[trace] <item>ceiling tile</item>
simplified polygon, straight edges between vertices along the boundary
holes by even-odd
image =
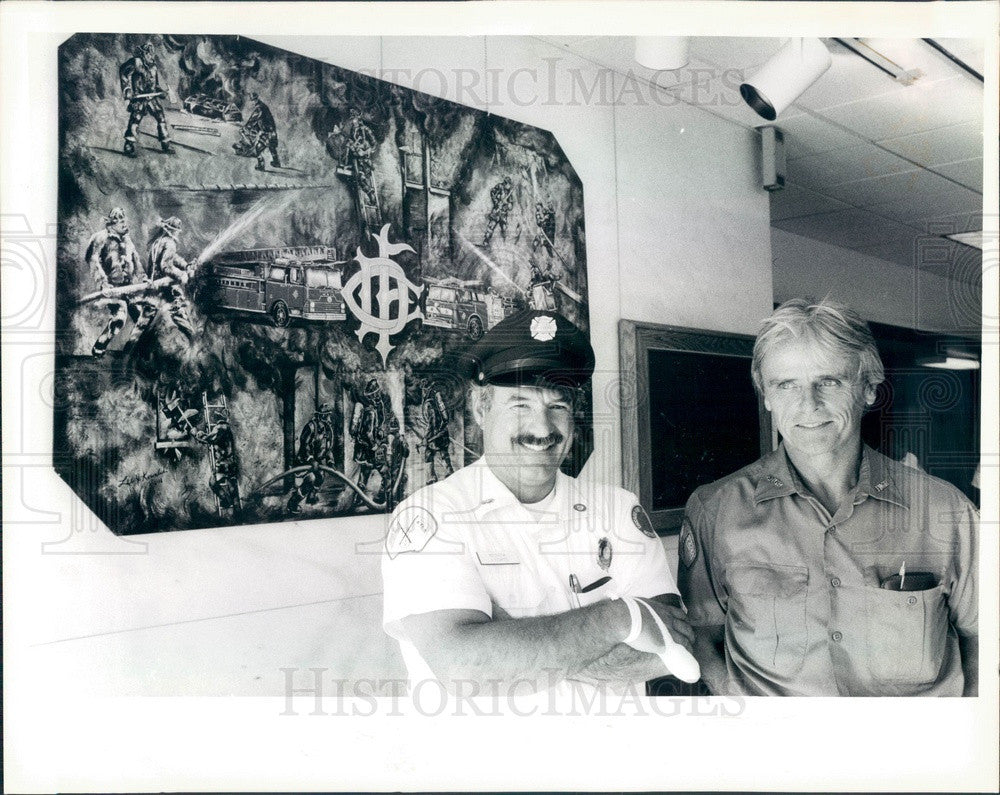
[[[853,250],[863,254],[892,262],[901,266],[914,267],[917,249],[916,237],[907,239],[902,239],[880,243],[874,246],[859,247]]]
[[[831,51],[832,64],[829,70],[807,89],[797,100],[797,104],[812,110],[816,110],[899,91],[903,87],[896,80],[879,69],[831,40],[826,40],[826,44]]]
[[[980,122],[968,122],[910,135],[881,140],[877,142],[883,147],[921,165],[928,166],[944,163],[952,163],[982,156],[983,148],[983,129]]]
[[[801,186],[790,183],[781,190],[775,191],[770,194],[771,222],[784,219],[831,212],[844,209],[849,209],[848,205],[835,199],[820,194]]]
[[[952,179],[973,190],[982,193],[983,189],[983,158],[974,159],[934,166],[932,170]]]
[[[904,225],[888,219],[880,218],[862,210],[851,209],[827,213],[772,222],[772,226],[790,232],[825,241],[831,244],[847,248],[856,248],[862,246],[870,246],[902,240],[912,239],[915,230]]]
[[[862,142],[858,137],[837,127],[827,120],[806,114],[789,118],[782,116],[774,124],[785,133],[786,154],[789,161],[802,157],[857,145]]]
[[[982,259],[981,252],[948,240],[917,237],[909,241],[904,240],[857,248],[859,253],[896,263],[907,268],[916,268],[923,271],[936,273],[946,278],[971,284],[981,284],[982,274],[981,265]]]
[[[723,68],[740,68],[750,75],[757,71],[765,62],[787,42],[788,38],[774,37],[694,37],[691,42],[691,54],[708,63]]]
[[[865,138],[872,140],[883,140],[966,122],[982,124],[984,87],[971,78],[957,77],[930,83],[919,83],[888,94],[824,108],[819,115],[833,121]]]
[[[538,39],[592,61],[616,70],[626,70],[630,68],[640,68],[634,61],[634,38],[629,36],[570,36],[562,37],[552,36],[550,37],[538,37]]]
[[[946,180],[922,169],[915,169],[910,171],[834,185],[830,185],[824,188],[824,193],[853,205],[863,207],[889,203],[904,194],[917,188],[932,177],[945,184],[951,184]]]
[[[789,177],[794,177],[796,182],[820,188],[913,170],[913,164],[872,144],[860,144],[858,145],[796,159],[788,167]]]
[[[974,231],[979,231],[983,229],[983,215],[981,211],[974,211],[950,215],[943,214],[932,218],[925,219],[920,222],[926,233],[938,236],[945,236],[958,233]]]
[[[871,206],[873,211],[903,222],[911,223],[936,218],[961,214],[982,213],[983,201],[981,195],[963,186],[957,185],[928,172],[924,172],[927,176],[908,190],[899,192],[891,201]]]

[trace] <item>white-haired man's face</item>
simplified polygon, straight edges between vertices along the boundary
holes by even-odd
[[[808,338],[792,338],[775,343],[765,356],[761,365],[761,376],[765,404],[790,453],[812,457],[843,454],[854,455],[859,451],[862,418],[866,408],[874,402],[876,391],[859,377],[857,357],[852,354],[829,349]]]

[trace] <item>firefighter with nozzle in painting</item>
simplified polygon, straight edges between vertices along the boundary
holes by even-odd
[[[130,317],[139,334],[156,310],[150,303],[132,295],[117,295],[115,289],[150,283],[142,266],[139,254],[130,236],[125,211],[120,207],[114,207],[105,220],[105,227],[97,231],[89,240],[84,255],[92,280],[102,296],[109,299],[108,308],[110,316],[105,327],[92,347],[92,355],[99,358],[106,353],[108,346],[125,325],[126,314]]]
[[[167,306],[170,316],[178,330],[192,343],[194,339],[194,328],[189,316],[189,304],[184,289],[189,280],[194,264],[189,265],[178,253],[178,236],[181,230],[181,221],[175,217],[169,217],[158,222],[157,227],[149,244],[149,268],[154,281],[163,285],[160,289],[159,298]]]

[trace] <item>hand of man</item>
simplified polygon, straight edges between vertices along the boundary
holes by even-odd
[[[677,604],[658,599],[650,599],[642,600],[654,609],[673,640],[691,652],[693,647],[694,631],[688,621],[685,611]],[[638,639],[630,645],[639,650],[654,653],[660,653],[664,646],[660,632],[651,616],[644,610],[640,608],[640,615],[642,619],[642,628]]]
[[[693,632],[682,609],[676,605],[648,600],[630,598],[625,601],[629,608],[631,623],[631,632],[624,642],[636,650],[657,655],[668,672],[683,681],[693,683],[700,679],[700,667],[692,652]]]

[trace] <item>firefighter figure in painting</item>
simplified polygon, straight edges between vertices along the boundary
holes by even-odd
[[[189,316],[189,304],[183,288],[189,280],[190,265],[177,253],[177,237],[181,228],[181,221],[175,217],[169,217],[158,222],[156,230],[149,244],[149,268],[154,281],[167,278],[169,282],[160,289],[160,300],[167,305],[170,316],[178,330],[183,333],[189,342],[194,341],[194,329]]]
[[[508,218],[514,204],[513,186],[511,178],[507,175],[503,180],[495,184],[490,192],[492,207],[488,215],[487,229],[484,234],[482,243],[484,247],[489,245],[495,230],[498,226],[502,236],[506,236]]]
[[[376,503],[395,503],[405,486],[402,475],[402,469],[409,451],[400,431],[399,422],[392,409],[389,397],[375,378],[371,378],[365,386],[361,398],[355,405],[350,427],[350,431],[354,444],[354,460],[359,468],[359,487],[367,491],[371,475],[377,471],[380,476],[380,486],[373,498]]]
[[[291,514],[300,514],[303,500],[308,506],[318,503],[318,491],[324,481],[323,466],[332,467],[334,462],[334,449],[335,435],[332,419],[334,406],[330,403],[322,403],[300,432],[299,447],[295,462],[297,466],[310,466],[309,470],[304,473],[296,489],[288,500],[287,507]]]
[[[197,440],[211,448],[213,460],[213,475],[209,485],[218,500],[219,508],[223,510],[231,510],[236,507],[238,499],[237,466],[234,435],[227,420],[221,419],[211,425],[207,433],[196,431],[194,435]]]
[[[148,41],[134,51],[134,56],[119,66],[119,79],[124,98],[128,104],[129,118],[124,137],[125,141],[123,151],[126,156],[137,157],[136,140],[142,118],[150,114],[156,122],[157,135],[162,151],[166,153],[173,153],[163,109],[160,100],[166,93],[161,84],[158,68],[155,63],[153,45]]]
[[[110,298],[114,297],[115,288],[148,283],[148,276],[143,270],[139,254],[129,235],[129,230],[125,213],[121,207],[115,207],[110,212],[105,222],[105,228],[97,231],[89,240],[84,255],[91,277],[96,287]],[[92,355],[98,357],[103,356],[112,340],[124,326],[126,312],[133,322],[136,336],[146,326],[156,309],[149,302],[130,296],[122,296],[108,302],[110,316],[104,329],[92,347]]]
[[[553,243],[555,236],[555,230],[556,222],[554,208],[541,202],[536,202],[535,209],[535,217],[538,233],[534,238],[532,244],[533,251],[542,245],[550,256],[554,255]]]
[[[265,171],[264,151],[269,151],[271,158],[271,167],[281,168],[278,152],[278,139],[276,123],[270,109],[260,98],[256,92],[251,92],[249,96],[251,108],[250,113],[240,132],[240,140],[232,146],[239,155],[257,157],[256,171]]]
[[[532,264],[529,288],[529,308],[536,310],[553,311],[557,310],[554,293],[554,288],[557,277],[551,267],[545,269],[544,271],[535,264]]]
[[[369,204],[376,204],[372,157],[377,147],[377,141],[371,127],[362,119],[360,111],[356,108],[351,108],[347,140],[347,146],[357,185],[364,193]]]
[[[442,394],[429,379],[421,382],[421,413],[426,424],[426,434],[423,441],[425,449],[425,461],[429,466],[427,485],[437,482],[435,460],[440,456],[446,468],[445,477],[450,476],[454,471],[449,450],[451,441],[448,426],[448,414]]]

